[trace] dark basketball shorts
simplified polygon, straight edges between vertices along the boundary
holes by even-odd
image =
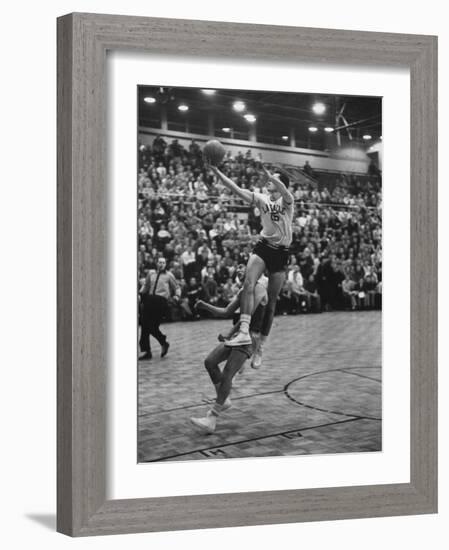
[[[284,271],[288,265],[289,259],[289,249],[286,247],[276,247],[270,244],[262,238],[255,246],[253,250],[253,253],[259,256],[264,262],[269,273],[275,273]]]

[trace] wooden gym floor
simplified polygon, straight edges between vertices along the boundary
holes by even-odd
[[[138,462],[310,454],[369,452],[381,450],[381,312],[342,312],[276,317],[264,354],[264,363],[259,370],[252,369],[248,361],[243,372],[235,377],[231,395],[233,407],[219,417],[216,433],[203,436],[189,421],[190,416],[204,416],[216,394],[203,364],[204,358],[217,342],[216,335],[231,323],[225,320],[204,320],[195,322],[166,324],[161,327],[171,345],[168,355],[161,360],[159,343],[151,339],[154,359],[139,363]]]

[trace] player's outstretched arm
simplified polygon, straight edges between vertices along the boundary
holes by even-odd
[[[202,300],[199,300],[196,305],[196,309],[202,309],[207,311],[218,317],[226,318],[231,316],[238,308],[240,304],[240,299],[238,294],[226,307],[227,308],[222,308],[214,306]]]
[[[229,178],[224,174],[215,166],[209,164],[209,167],[217,178],[219,178],[226,187],[232,192],[248,203],[253,203],[253,194],[250,190],[241,189],[233,180]]]
[[[289,204],[293,204],[294,198],[292,194],[280,179],[273,174],[261,163],[262,170],[270,181],[275,185],[277,190],[281,195],[285,202]]]

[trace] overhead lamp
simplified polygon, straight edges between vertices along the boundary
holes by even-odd
[[[323,115],[326,110],[326,106],[325,104],[321,102],[316,102],[312,107],[313,112],[318,115]]]
[[[189,107],[187,106],[188,105],[182,104],[178,106],[178,110],[182,112],[185,112],[189,110]]]
[[[314,133],[316,133],[318,130],[318,128],[314,126],[312,126],[308,128],[309,132]]]
[[[233,104],[233,109],[238,112],[243,112],[246,108],[246,106],[244,102],[242,101],[235,101]]]
[[[155,98],[151,96],[148,96],[144,98],[144,102],[149,103],[147,104],[152,104],[156,103],[156,99]]]
[[[244,115],[244,117],[248,122],[253,123],[256,121],[256,116],[252,114],[248,114]]]

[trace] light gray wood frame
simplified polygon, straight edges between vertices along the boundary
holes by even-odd
[[[430,36],[363,32],[75,13],[58,18],[58,479],[57,530],[75,536],[220,527],[430,513],[437,511],[437,37]],[[106,340],[107,288],[106,251],[107,247],[106,108],[106,51],[125,49],[152,53],[317,62],[372,64],[409,67],[411,72],[411,455],[411,483],[333,488],[118,500],[106,500],[106,381],[107,363]]]

